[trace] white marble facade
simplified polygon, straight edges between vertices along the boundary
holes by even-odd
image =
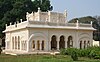
[[[19,21],[21,21],[20,23],[18,22],[13,25],[12,26],[11,22],[9,26],[6,25],[6,27],[5,31],[3,31],[6,35],[5,41],[6,43],[5,51],[14,51],[29,52],[44,51],[48,52],[52,50],[56,50],[58,51],[62,48],[73,48],[71,47],[78,48],[85,48],[92,45],[93,39],[92,40],[93,36],[92,34],[95,29],[92,27],[92,23],[88,24],[86,24],[78,23],[78,21],[75,23],[67,23],[67,19],[66,21],[67,16],[67,12],[65,11],[64,13],[52,12],[51,11],[45,12],[41,12],[39,8],[38,11],[38,12],[33,13],[33,12],[30,14],[27,12],[26,18],[27,20],[23,22],[22,23],[22,19]]]

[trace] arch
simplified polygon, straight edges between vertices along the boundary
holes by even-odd
[[[80,42],[82,40],[90,40],[91,39],[89,34],[87,33],[82,33],[79,35],[79,39],[78,42]]]
[[[17,37],[15,35],[15,49],[17,49]]]
[[[87,47],[91,46],[90,45],[90,41],[87,42]]]
[[[40,50],[40,41],[38,39],[37,44],[37,50]]]
[[[32,51],[33,47],[32,49],[32,43],[33,39],[35,42],[33,43],[36,43],[37,47],[36,45],[34,50],[40,50],[40,41],[44,40],[44,41],[48,40],[47,36],[45,34],[38,32],[40,33],[35,33],[30,36],[28,40],[29,48],[28,46],[29,50],[27,51]],[[38,41],[37,42],[37,40],[38,40]],[[39,43],[38,44],[38,42],[39,42]],[[38,47],[39,47],[39,48],[38,49]]]
[[[33,39],[32,44],[32,48],[35,49],[35,41]]]
[[[82,49],[82,39],[80,42],[80,49]]]
[[[41,47],[42,45],[42,50],[44,50],[44,40],[42,40],[42,44]]]
[[[56,50],[57,49],[57,45],[56,36],[54,34],[51,38],[51,50],[54,50],[52,49]]]
[[[12,37],[12,49],[14,49],[14,37]]]
[[[59,49],[65,48],[65,38],[62,34],[62,36],[60,36],[59,47]]]
[[[67,46],[68,48],[73,47],[73,37],[72,36],[68,36]]]
[[[86,41],[84,41],[84,50],[86,47]]]
[[[83,43],[82,44],[83,47],[81,48],[85,48],[88,47],[88,43],[87,40],[88,42],[91,38],[88,36],[84,36],[80,38],[78,42],[80,42],[82,40]]]
[[[47,40],[48,39],[46,35],[42,33],[35,33],[33,34],[29,37],[28,41],[29,43],[32,39],[33,40],[34,37],[39,37],[43,38]]]
[[[20,49],[20,37],[18,35],[18,49]]]

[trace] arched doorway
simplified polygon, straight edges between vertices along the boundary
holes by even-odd
[[[54,34],[51,39],[51,50],[56,50],[57,49],[57,45],[56,36]]]
[[[44,50],[44,39],[42,42],[42,50]]]
[[[80,41],[80,49],[82,49],[82,41]]]
[[[60,36],[59,47],[59,49],[65,48],[65,43],[64,36]]]
[[[33,39],[32,44],[32,48],[35,49],[35,41]]]
[[[67,46],[68,48],[73,47],[73,40],[72,36],[70,36],[68,37]]]
[[[88,41],[87,46],[88,47],[90,47],[90,41]]]
[[[37,44],[37,50],[40,50],[40,41],[38,39]]]
[[[84,41],[84,50],[86,47],[86,41]]]

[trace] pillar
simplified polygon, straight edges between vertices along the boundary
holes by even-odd
[[[20,40],[20,52],[22,49],[22,42]]]
[[[40,43],[40,50],[42,50],[42,41],[38,42]]]
[[[16,35],[17,40],[16,38],[17,44],[17,51],[18,49],[18,37]]]
[[[6,51],[8,46],[7,44],[7,40],[5,44],[6,44]]]
[[[57,50],[59,50],[59,38],[57,38]]]
[[[67,48],[67,38],[65,38],[65,48]]]
[[[14,38],[14,51],[15,49],[15,36]]]
[[[37,50],[37,41],[35,41],[35,50]]]

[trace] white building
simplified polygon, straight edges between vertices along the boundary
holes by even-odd
[[[66,10],[64,13],[52,12],[51,11],[45,12],[41,12],[39,8],[38,10],[39,11],[34,13],[32,12],[31,14],[27,13],[26,18],[28,20],[24,21],[23,23],[21,18],[21,23],[18,22],[13,25],[10,22],[10,26],[7,26],[6,24],[6,29],[7,30],[3,31],[6,35],[5,41],[6,43],[5,52],[11,54],[9,53],[22,54],[27,53],[25,54],[32,53],[36,53],[34,52],[43,53],[48,53],[53,50],[58,51],[62,48],[72,48],[70,47],[79,48],[85,48],[92,45],[93,39],[92,39],[93,37],[92,32],[93,34],[93,30],[96,30],[92,27],[92,23],[88,24],[86,24],[78,23],[78,20],[77,23],[69,23],[68,24],[66,20],[67,14]]]

